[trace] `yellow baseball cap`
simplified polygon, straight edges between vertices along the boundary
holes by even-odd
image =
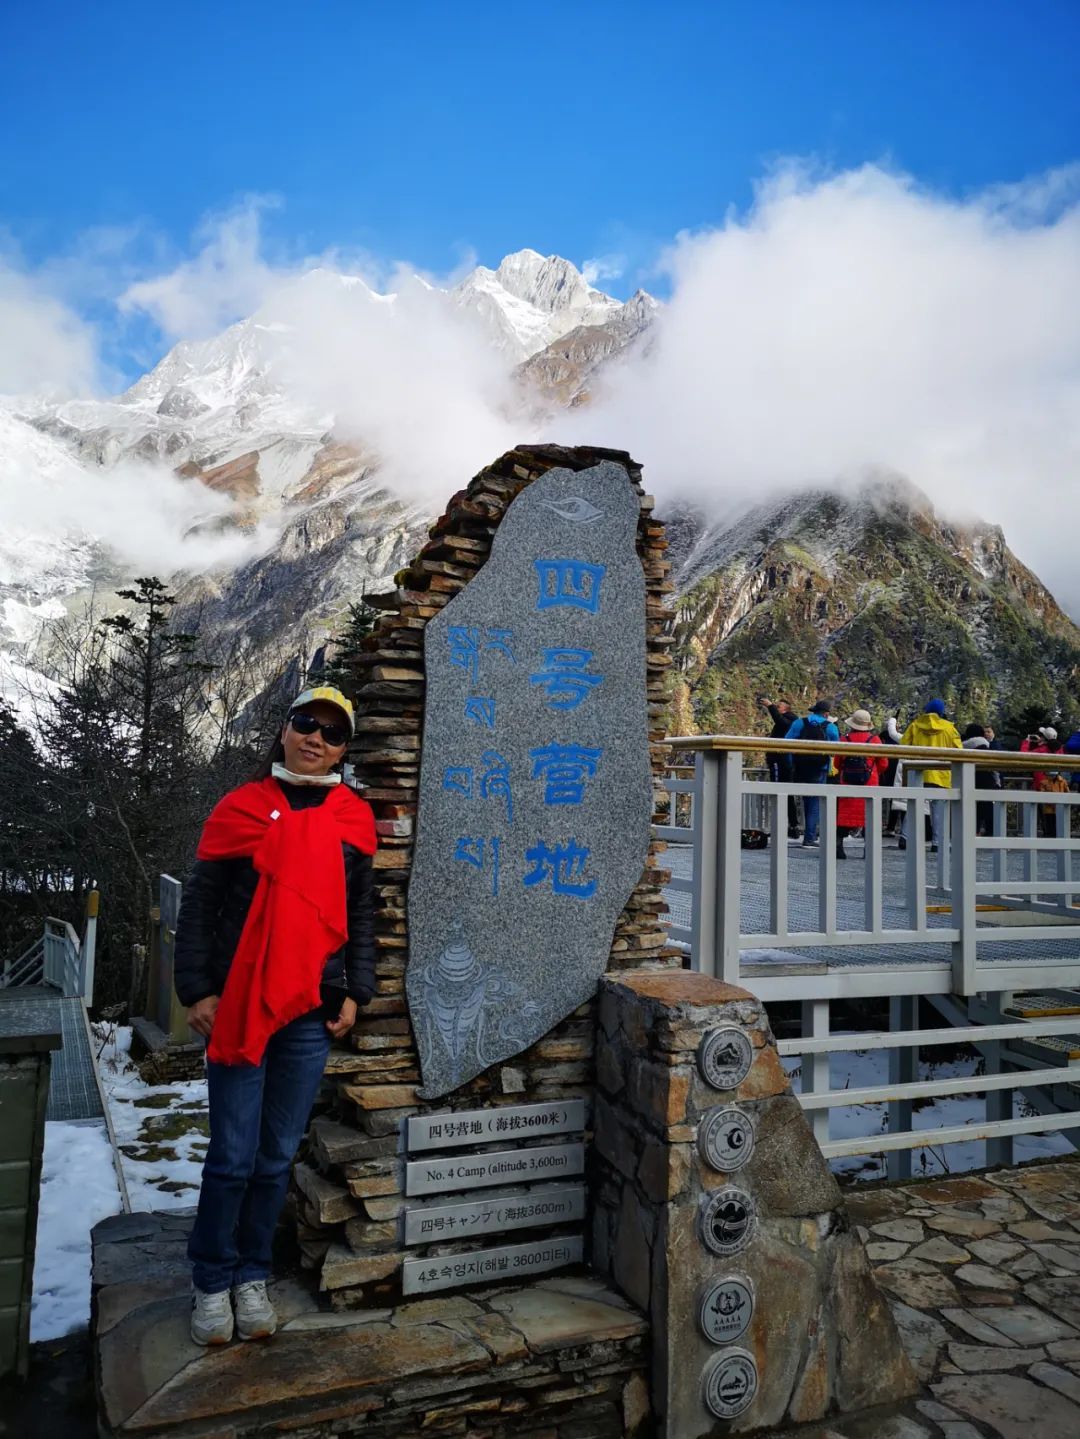
[[[350,735],[355,735],[355,725],[353,705],[337,687],[323,685],[310,688],[300,693],[289,707],[289,716],[299,709],[316,702],[326,703],[334,706],[343,713],[347,721]]]

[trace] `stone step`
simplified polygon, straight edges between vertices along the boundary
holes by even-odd
[[[205,1350],[189,1340],[190,1277],[184,1249],[191,1217],[172,1213],[116,1215],[93,1230],[94,1343],[98,1389],[99,1432],[104,1439],[206,1439],[209,1435],[248,1439],[272,1433],[337,1434],[361,1427],[369,1439],[473,1429],[505,1439],[555,1432],[579,1435],[644,1434],[649,1410],[645,1377],[647,1322],[628,1302],[595,1277],[567,1274],[522,1287],[505,1286],[376,1309],[329,1312],[299,1276],[276,1280],[270,1290],[281,1323],[274,1340]]]

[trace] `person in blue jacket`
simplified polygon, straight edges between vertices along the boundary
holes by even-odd
[[[1080,728],[1071,734],[1062,747],[1061,754],[1080,757]],[[1072,770],[1068,775],[1072,789],[1080,791],[1080,770]]]
[[[805,717],[798,718],[788,730],[786,739],[818,740],[839,743],[840,737],[837,725],[828,719],[831,707],[828,700],[819,700]],[[828,779],[830,759],[827,755],[793,753],[794,781],[800,784],[824,785]],[[803,795],[804,823],[803,846],[816,847],[819,841],[820,797],[812,795]]]

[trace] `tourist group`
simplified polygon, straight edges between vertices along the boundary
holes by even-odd
[[[859,744],[904,745],[948,749],[1004,750],[990,725],[970,722],[962,731],[947,716],[944,700],[932,698],[901,733],[897,716],[889,716],[879,729],[867,708],[857,709],[841,723],[832,713],[830,701],[821,698],[807,714],[800,716],[790,702],[759,699],[773,721],[770,738]],[[771,781],[807,785],[887,786],[898,790],[903,784],[903,763],[885,753],[879,758],[861,753],[845,754],[841,747],[835,754],[769,752],[768,765]],[[1050,765],[1029,775],[1032,788],[1049,796],[1038,808],[1038,834],[1043,837],[1056,838],[1059,813],[1066,811],[1053,803],[1052,795],[1069,792],[1071,776],[1055,770]],[[819,844],[821,800],[811,792],[800,799],[788,796],[788,835],[813,848]],[[1046,723],[1027,735],[1019,746],[1022,753],[1080,755],[1080,728],[1062,743],[1054,726]],[[864,829],[865,799],[852,797],[837,800],[836,858],[845,858],[844,838]],[[883,832],[907,848],[907,800],[899,794],[883,803]],[[1005,786],[1001,768],[979,764],[974,781],[979,790],[1000,790]],[[950,788],[952,773],[943,758],[943,767],[922,769],[922,784],[929,790]],[[937,851],[944,817],[944,800],[936,799],[928,805],[931,852]],[[977,805],[977,833],[990,834],[993,822],[993,803],[986,799]],[[1072,785],[1080,789],[1080,770],[1072,770]]]

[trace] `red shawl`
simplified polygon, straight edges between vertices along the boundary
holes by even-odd
[[[206,821],[197,851],[199,860],[250,857],[260,877],[214,1020],[207,1057],[221,1064],[259,1064],[272,1033],[320,1004],[320,980],[326,960],[348,939],[343,841],[370,855],[377,849],[372,809],[344,784],[330,790],[321,805],[293,811],[276,779],[267,779],[242,786],[223,797]]]

